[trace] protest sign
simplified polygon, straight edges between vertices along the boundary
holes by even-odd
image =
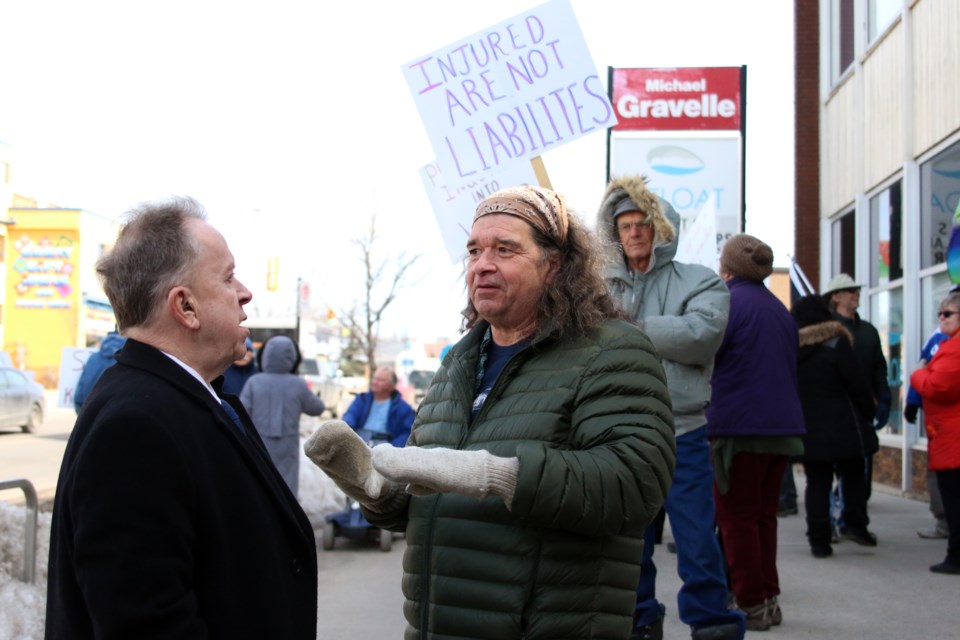
[[[89,356],[97,350],[93,348],[63,347],[62,351],[58,381],[58,399],[57,406],[63,408],[73,408],[73,394],[85,363]]]
[[[451,261],[455,263],[463,258],[476,207],[484,198],[500,189],[525,184],[538,184],[538,178],[531,163],[526,161],[518,161],[504,164],[496,169],[483,173],[474,180],[448,182],[436,161],[420,168],[420,175],[431,202],[444,243]]]
[[[536,157],[551,148],[616,124],[616,116],[590,56],[569,0],[553,0],[403,65],[402,69],[430,138],[439,165],[452,182],[460,182],[515,161]]]

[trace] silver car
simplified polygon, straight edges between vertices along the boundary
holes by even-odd
[[[0,428],[19,428],[26,433],[34,433],[38,427],[42,424],[45,410],[45,401],[44,388],[21,371],[10,367],[0,367]]]

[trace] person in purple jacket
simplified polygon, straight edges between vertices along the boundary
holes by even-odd
[[[738,607],[746,614],[748,630],[765,630],[783,621],[778,599],[780,588],[777,567],[777,512],[781,481],[789,457],[802,454],[805,428],[798,390],[797,373],[798,329],[788,310],[762,283],[773,271],[773,253],[769,246],[751,235],[739,234],[726,241],[720,258],[720,274],[730,291],[730,314],[723,341],[717,353],[712,379],[712,400],[706,411],[715,468],[716,519],[721,532],[731,585]]]

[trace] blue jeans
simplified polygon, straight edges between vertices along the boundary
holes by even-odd
[[[677,461],[672,485],[668,493],[664,507],[670,522],[677,549],[678,573],[683,583],[677,597],[680,620],[695,629],[734,623],[740,628],[738,638],[743,638],[745,631],[745,618],[741,612],[728,609],[725,564],[715,532],[715,507],[713,493],[713,468],[706,428],[701,428],[677,437]],[[646,530],[635,614],[636,626],[647,625],[664,616],[665,607],[656,600],[655,589],[657,569],[653,562],[654,532],[651,525]]]

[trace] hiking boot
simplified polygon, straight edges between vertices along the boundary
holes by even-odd
[[[736,623],[725,624],[703,627],[693,630],[691,636],[692,640],[737,640],[740,630]]]
[[[746,629],[752,631],[764,631],[769,630],[772,625],[767,602],[740,608],[746,618]]]
[[[798,507],[795,505],[791,506],[785,506],[779,507],[777,513],[777,517],[785,517],[798,514]]]
[[[767,599],[766,604],[769,617],[773,626],[779,626],[782,622],[782,612],[778,603],[778,596],[774,596]]]
[[[812,555],[816,558],[826,558],[832,555],[833,551],[831,545],[827,543],[811,543],[811,551]]]
[[[917,531],[917,535],[921,538],[926,539],[946,539],[949,535],[949,531],[938,522],[936,525],[928,529]]]
[[[935,573],[955,575],[960,575],[960,564],[956,564],[946,560],[944,562],[931,566],[930,571]]]
[[[634,631],[629,640],[663,640],[663,619],[660,618],[649,624],[637,627],[635,627]]]
[[[877,537],[866,529],[858,529],[844,528],[840,533],[841,539],[850,540],[861,546],[876,547],[877,545]]]

